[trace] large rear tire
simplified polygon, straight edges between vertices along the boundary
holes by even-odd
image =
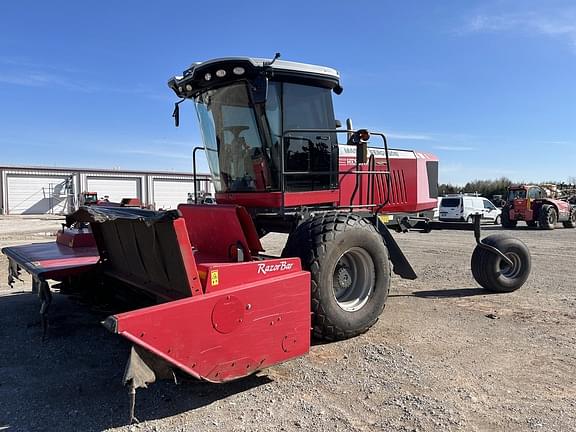
[[[576,228],[576,207],[573,207],[571,211],[570,217],[569,217],[568,221],[564,221],[562,225],[566,228]]]
[[[501,215],[501,224],[503,228],[512,229],[510,228],[515,228],[517,224],[517,221],[513,220],[510,219],[509,213],[510,209],[508,207],[504,207],[502,210]]]
[[[540,229],[549,230],[553,230],[558,220],[558,215],[555,209],[552,205],[543,205],[540,210],[539,215],[539,225]]]
[[[471,263],[471,267],[474,278],[481,286],[490,291],[497,292],[511,292],[520,288],[525,282],[530,274],[531,266],[531,257],[528,248],[524,243],[517,239],[504,234],[497,234],[486,237],[482,243],[495,247],[499,250],[513,262],[511,266],[497,254],[493,252],[477,246],[472,254]]]
[[[335,340],[348,338],[364,333],[376,323],[385,306],[390,287],[391,269],[386,246],[381,236],[369,221],[355,214],[340,212],[328,212],[309,219],[302,223],[289,237],[282,254],[285,257],[300,257],[304,269],[311,272],[311,288],[314,336],[327,340]]]

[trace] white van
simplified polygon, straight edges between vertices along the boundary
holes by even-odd
[[[439,221],[455,221],[472,222],[472,214],[481,214],[482,220],[487,220],[499,225],[501,221],[501,210],[496,207],[487,199],[483,197],[479,197],[462,195],[455,195],[441,198],[439,208]]]

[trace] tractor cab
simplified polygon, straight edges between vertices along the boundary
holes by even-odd
[[[517,213],[522,214],[524,219],[528,220],[532,218],[531,211],[532,213],[532,207],[535,201],[546,198],[546,193],[541,187],[534,185],[513,185],[508,190],[507,200],[509,207],[515,209]]]
[[[384,134],[365,130],[339,129],[340,123],[335,120],[332,93],[342,93],[339,74],[336,70],[326,67],[279,60],[277,55],[273,60],[238,57],[217,59],[193,64],[182,75],[171,78],[167,84],[182,100],[176,103],[174,117],[179,124],[179,103],[189,99],[195,103],[208,164],[215,188],[217,203],[241,205],[248,208],[255,217],[257,225],[267,231],[289,229],[303,207],[310,210],[342,209],[378,213],[384,208],[389,212],[418,212],[433,208],[437,201],[438,160],[434,155],[406,150],[389,150]],[[338,134],[345,135],[342,140],[347,144],[338,144]],[[373,141],[376,145],[372,147],[367,146]]]
[[[508,189],[506,203],[507,201],[505,212],[512,212],[513,216],[509,218],[511,221],[518,220],[526,221],[531,224],[534,219],[533,208],[535,201],[546,197],[545,193],[538,185],[511,185]],[[510,224],[507,220],[506,225]]]
[[[517,186],[511,186],[508,191],[508,202],[511,203],[517,200],[526,200],[530,201],[538,199],[546,198],[546,194],[544,190],[539,186],[529,185],[521,185]]]
[[[338,188],[338,145],[335,132],[306,132],[307,129],[335,131],[336,125],[331,95],[331,91],[342,92],[338,72],[329,68],[279,60],[269,61],[251,58],[224,58],[193,64],[182,76],[170,79],[169,85],[179,97],[193,100],[197,111],[208,163],[213,179],[219,202],[238,201],[237,194],[252,193],[252,207],[259,194],[277,192],[324,191]]]
[[[80,197],[81,205],[97,205],[98,203],[98,197],[96,192],[83,192]]]

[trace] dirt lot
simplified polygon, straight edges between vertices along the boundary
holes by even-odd
[[[576,230],[563,229],[547,232],[518,228],[513,234],[528,244],[533,258],[533,273],[525,286],[513,294],[489,294],[476,286],[468,264],[475,243],[470,232],[413,233],[395,236],[421,277],[416,281],[405,281],[395,277],[387,308],[377,325],[365,335],[348,341],[314,346],[306,357],[268,369],[253,377],[223,385],[212,385],[185,379],[178,384],[160,382],[138,393],[137,414],[142,423],[126,427],[127,395],[120,383],[129,345],[100,326],[101,314],[56,295],[48,341],[42,343],[37,299],[29,293],[29,282],[20,283],[11,291],[6,284],[6,259],[0,257],[0,431],[264,431],[272,430],[363,431],[525,431],[576,431]],[[47,235],[58,228],[60,221],[0,217],[0,246],[51,239]],[[283,236],[265,238],[269,253],[279,253]],[[496,227],[487,227],[486,233],[500,230]]]

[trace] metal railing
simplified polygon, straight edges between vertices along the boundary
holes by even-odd
[[[376,213],[390,201],[391,180],[390,182],[390,162],[387,139],[383,133],[379,132],[369,132],[371,136],[377,136],[382,139],[386,162],[386,170],[375,170],[375,155],[371,154],[368,161],[368,169],[364,170],[360,169],[360,165],[357,155],[353,155],[356,160],[355,169],[342,171],[338,168],[328,171],[286,171],[286,139],[293,138],[287,135],[298,133],[304,134],[308,133],[329,134],[347,134],[347,136],[356,132],[355,130],[345,129],[288,129],[283,132],[281,136],[280,163],[280,189],[282,200],[281,210],[284,214],[285,206],[286,180],[287,176],[293,176],[298,175],[305,176],[328,175],[334,175],[338,176],[337,188],[341,191],[341,185],[346,175],[352,174],[356,176],[354,190],[350,198],[350,205],[346,206],[340,205],[340,208],[377,208]],[[377,204],[374,203],[375,191],[375,175],[384,175],[386,180],[386,197],[383,203]],[[372,203],[354,205],[352,204],[359,188],[362,175],[368,175],[367,202]],[[297,138],[311,142],[310,138],[298,137]],[[338,146],[337,139],[335,145]],[[339,168],[339,159],[337,162]],[[343,156],[338,154],[339,157]]]
[[[286,180],[290,176],[307,176],[332,175],[337,176],[337,189],[341,191],[341,184],[347,175],[356,175],[354,189],[347,206],[340,205],[339,208],[376,208],[375,213],[379,212],[390,200],[391,187],[389,150],[386,136],[380,132],[369,132],[371,136],[376,136],[382,138],[384,154],[386,161],[386,170],[375,170],[375,154],[370,154],[367,164],[367,170],[360,169],[360,165],[357,155],[352,156],[355,160],[355,167],[344,171],[340,171],[339,152],[336,162],[338,166],[331,170],[321,171],[308,170],[304,171],[286,171],[286,141],[293,137],[288,136],[296,133],[305,134],[309,133],[326,134],[352,134],[357,131],[346,129],[288,129],[283,132],[280,138],[280,159],[279,182],[281,197],[281,214],[285,213],[285,193],[288,192]],[[383,175],[386,183],[386,196],[383,202],[375,204],[376,175]],[[368,176],[366,204],[353,204],[361,181],[362,176]],[[196,157],[196,150],[217,151],[213,149],[202,147],[194,147],[193,152],[193,173],[195,189],[195,202],[197,202]],[[312,140],[306,137],[295,137],[313,144]],[[369,149],[379,149],[379,147],[369,147]],[[335,147],[339,145],[336,139]]]

